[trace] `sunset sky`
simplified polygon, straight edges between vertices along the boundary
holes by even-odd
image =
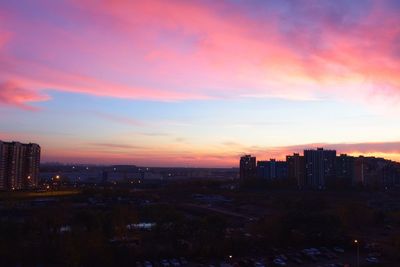
[[[337,149],[339,153],[374,155],[400,161],[400,1],[328,0],[286,0],[176,1],[46,0],[28,0],[14,1],[0,0],[0,141],[36,142],[42,146],[42,162],[56,161],[68,163],[128,163],[151,166],[237,167],[240,154],[251,153],[260,159],[283,158],[287,154],[318,146]]]

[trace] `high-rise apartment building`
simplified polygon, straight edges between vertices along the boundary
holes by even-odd
[[[322,148],[318,148],[315,150],[304,150],[305,169],[306,179],[306,187],[310,188],[319,189],[326,189],[326,184],[328,179],[334,179],[336,170],[336,150],[325,150]]]
[[[248,154],[240,158],[240,177],[243,179],[254,178],[258,178],[266,180],[283,179],[287,178],[287,184],[297,184],[298,189],[312,189],[323,190],[328,188],[333,189],[348,188],[352,186],[359,186],[379,190],[386,190],[392,188],[400,188],[400,163],[382,158],[361,156],[356,157],[345,154],[336,155],[336,150],[325,150],[322,148],[304,150],[304,156],[297,153],[286,156],[286,161],[280,161],[273,159],[266,161],[258,161],[256,167],[256,158]]]
[[[354,181],[355,169],[355,158],[346,154],[339,154],[341,155],[336,158],[336,177],[332,184],[332,185],[336,185],[338,187],[347,187],[353,185]]]
[[[39,145],[30,143],[30,144],[25,145],[26,151],[25,149],[24,163],[24,167],[25,179],[23,179],[23,185],[22,183],[23,188],[32,188],[37,187],[38,183],[39,176],[40,162],[40,154],[41,150]]]
[[[17,142],[4,142],[0,141],[0,190],[12,190],[33,188],[37,186],[38,180],[40,161],[40,146],[36,144],[24,144]]]
[[[5,176],[5,165],[6,159],[5,155],[6,153],[5,149],[4,144],[1,140],[0,142],[0,190],[4,190],[6,189]]]
[[[306,187],[305,174],[305,169],[304,156],[299,155],[298,153],[293,153],[295,154],[286,157],[286,160],[288,168],[288,178],[295,181],[297,185],[297,187],[301,189],[305,187]]]
[[[381,158],[373,157],[368,157],[360,156],[355,158],[354,165],[354,185],[362,186],[374,189],[385,189],[390,188],[394,186],[400,186],[400,163],[395,162]]]
[[[256,157],[252,157],[251,155],[245,155],[240,158],[240,178],[243,179],[253,179],[257,177],[256,168]]]
[[[258,161],[257,164],[257,176],[260,178],[268,180],[283,179],[287,178],[288,176],[288,171],[287,162],[283,161],[276,161],[275,159],[271,159],[268,161]]]

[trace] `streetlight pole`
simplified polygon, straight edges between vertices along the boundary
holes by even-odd
[[[359,267],[359,243],[357,239],[355,239],[354,242],[356,244],[357,248],[357,267]]]

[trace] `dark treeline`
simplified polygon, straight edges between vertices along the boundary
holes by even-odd
[[[80,194],[67,197],[60,197],[42,203],[40,199],[3,199],[1,203],[0,236],[0,257],[5,266],[134,266],[136,261],[160,259],[174,257],[184,257],[191,259],[225,258],[230,254],[244,256],[260,254],[267,255],[272,248],[323,246],[332,246],[339,245],[346,248],[352,246],[351,241],[370,229],[383,229],[389,222],[394,227],[400,227],[400,212],[390,211],[376,207],[367,207],[365,200],[371,199],[367,193],[350,194],[346,193],[283,191],[260,190],[250,186],[240,189],[226,189],[227,185],[210,181],[195,181],[191,183],[175,183],[160,189],[137,192],[121,188],[113,189],[86,189]],[[196,210],[184,205],[192,201],[194,195],[208,193],[223,195],[227,202],[219,207],[228,207],[233,211],[241,212],[239,208],[244,205],[258,205],[261,216],[253,220],[234,218],[202,209]],[[400,236],[393,235],[388,238],[391,249],[400,251]],[[144,222],[153,224],[151,229],[136,229],[132,226]],[[193,201],[194,204],[209,207],[206,205]]]

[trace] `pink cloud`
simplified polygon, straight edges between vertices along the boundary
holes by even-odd
[[[30,102],[45,101],[49,99],[46,95],[41,94],[35,91],[19,87],[19,86],[12,82],[7,82],[3,83],[0,83],[0,103],[8,105],[12,105],[28,110],[34,110],[38,109],[26,103]]]
[[[224,97],[280,97],[294,99],[311,99],[327,95],[340,100],[345,93],[347,99],[366,102],[371,101],[371,96],[378,96],[393,101],[399,95],[400,81],[400,69],[398,45],[400,30],[400,20],[394,12],[383,11],[379,3],[372,7],[371,11],[345,30],[318,13],[312,27],[300,24],[288,33],[281,30],[283,23],[278,15],[250,16],[235,6],[225,2],[167,1],[72,1],[67,7],[52,5],[46,7],[61,18],[76,23],[80,27],[52,24],[45,20],[28,20],[10,11],[6,19],[12,27],[4,31],[14,31],[12,37],[3,38],[0,30],[0,80],[15,80],[39,94],[44,89],[49,89],[111,97],[168,101],[192,99],[206,99]],[[21,47],[24,56],[10,48],[14,46]],[[30,47],[24,47],[23,42],[30,43]]]
[[[5,45],[10,38],[10,35],[8,33],[0,31],[0,49]]]

